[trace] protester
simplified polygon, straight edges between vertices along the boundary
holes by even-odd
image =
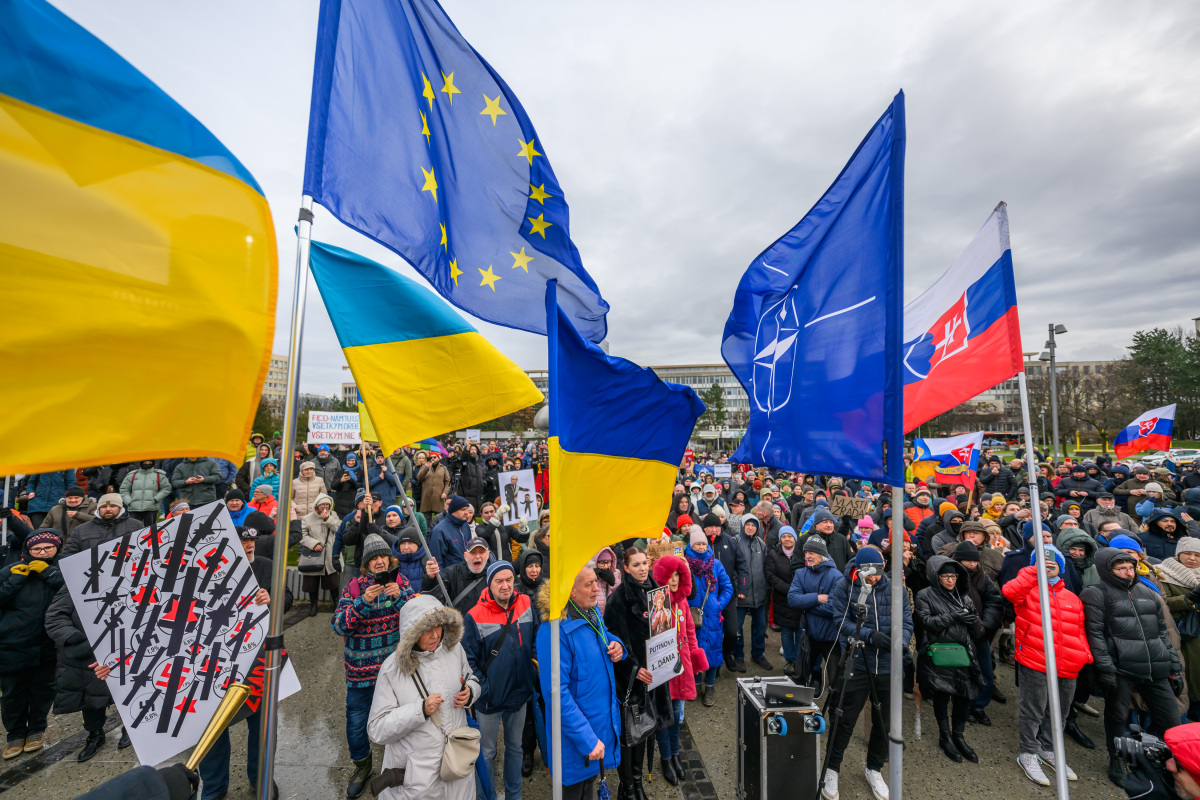
[[[787,597],[787,605],[802,614],[807,635],[809,651],[803,663],[797,661],[794,672],[798,681],[813,687],[815,695],[820,695],[824,687],[824,669],[840,633],[840,620],[835,617],[830,600],[835,588],[847,578],[837,569],[821,537],[808,537],[802,542],[804,567],[796,569]]]
[[[477,717],[481,734],[481,757],[486,761],[494,786],[496,782],[495,760],[501,723],[504,728],[504,768],[503,783],[505,800],[521,800],[523,749],[522,738],[527,707],[534,698],[537,674],[534,664],[535,615],[529,598],[515,590],[515,570],[509,561],[495,561],[487,568],[487,584],[478,601],[464,617],[463,646],[473,671],[481,684],[481,693],[476,703]]]
[[[1136,558],[1113,547],[1105,547],[1096,554],[1095,561],[1101,581],[1082,592],[1088,642],[1095,664],[1095,677],[1106,698],[1104,715],[1105,739],[1109,754],[1109,779],[1121,787],[1128,772],[1126,762],[1116,753],[1113,738],[1123,735],[1132,694],[1136,691],[1146,705],[1151,721],[1148,732],[1160,738],[1164,731],[1178,724],[1179,717],[1175,698],[1184,688],[1183,668],[1180,657],[1168,639],[1163,611],[1156,594],[1138,579]]]
[[[42,518],[41,527],[54,529],[58,531],[64,542],[77,527],[93,519],[93,513],[97,501],[87,497],[83,489],[78,486],[74,486],[66,490],[65,496]],[[154,512],[157,519],[157,506]]]
[[[698,644],[704,651],[709,666],[704,675],[703,704],[710,707],[715,705],[716,688],[715,684],[724,658],[722,609],[727,607],[734,595],[734,587],[722,564],[713,555],[707,536],[694,525],[689,535],[689,543],[685,550],[685,557],[696,586],[695,593],[689,601],[694,619],[697,615],[696,634]]]
[[[1196,600],[1200,598],[1200,591],[1193,594],[1200,585],[1200,538],[1186,537],[1179,541],[1174,555],[1165,559],[1158,565],[1165,602],[1180,628],[1186,628],[1191,631],[1200,631],[1200,613],[1197,609]],[[1194,720],[1200,717],[1200,636],[1193,636],[1182,640],[1181,655],[1184,665],[1187,688],[1191,701],[1187,717]]]
[[[272,497],[279,498],[280,477],[278,473],[278,462],[273,458],[262,459],[260,463],[262,474],[251,482],[250,487],[251,494],[253,495],[259,485],[265,485],[270,488]]]
[[[332,630],[345,639],[344,662],[346,678],[346,736],[355,770],[345,791],[348,798],[358,798],[372,774],[373,762],[367,731],[368,719],[380,667],[395,648],[399,635],[400,610],[415,595],[408,581],[402,576],[394,575],[398,561],[390,555],[388,544],[379,536],[370,533],[363,542],[360,575],[350,580],[343,589],[331,621]]]
[[[892,629],[890,577],[882,571],[883,558],[875,548],[864,547],[855,555],[853,568],[844,580],[834,586],[829,599],[831,613],[838,626],[838,641],[844,649],[861,622],[861,636],[866,645],[855,658],[855,669],[840,700],[845,713],[829,741],[828,764],[822,796],[827,800],[839,800],[838,779],[846,748],[873,685],[880,704],[878,711],[872,706],[872,722],[866,757],[866,778],[876,800],[887,800],[890,792],[881,772],[887,760],[888,740],[891,658],[891,640],[894,635],[902,636],[902,649],[908,649],[913,631],[913,620],[907,592],[902,593],[902,630],[897,632]],[[856,621],[854,608],[864,606],[866,610],[865,618]]]
[[[839,571],[844,571],[847,564],[853,560],[854,551],[846,537],[840,533],[835,532],[838,520],[824,508],[818,507],[812,518],[812,526],[809,532],[800,538],[799,545],[802,551],[807,540],[815,536],[820,537],[835,565]]]
[[[46,514],[52,509],[71,487],[78,486],[74,470],[59,471],[29,475],[26,482],[24,498],[30,523],[33,528],[40,528]]]
[[[803,554],[796,546],[796,535],[792,526],[785,526],[781,529],[779,542],[768,551],[764,566],[765,574],[770,591],[775,623],[781,628],[781,634],[785,673],[791,675],[795,673],[800,627],[803,621],[802,613],[790,607],[788,598],[796,571],[805,566]]]
[[[422,585],[425,574],[425,562],[429,558],[420,540],[418,532],[409,527],[402,529],[393,546],[392,553],[397,560],[397,568],[400,574],[408,581],[410,585],[419,589]]]
[[[595,570],[597,577],[597,608],[599,613],[604,615],[608,598],[620,583],[621,579],[621,571],[615,568],[616,560],[616,552],[610,547],[604,547],[587,563]]]
[[[758,532],[755,518],[747,518],[744,522],[743,530],[735,539],[748,569],[744,581],[735,587],[737,596],[737,637],[734,649],[734,657],[739,666],[744,669],[745,648],[743,635],[744,623],[747,616],[751,617],[751,660],[765,670],[772,670],[773,666],[765,655],[765,644],[769,590],[764,569],[767,546]]]
[[[470,523],[474,511],[466,499],[458,495],[448,498],[447,515],[434,525],[430,537],[429,545],[433,555],[442,569],[447,569],[455,564],[462,563],[467,541],[473,537]]]
[[[215,501],[218,496],[218,488],[222,481],[222,475],[219,467],[214,459],[208,458],[188,457],[176,465],[171,475],[171,482],[180,498],[187,500],[193,508]]]
[[[734,650],[738,637],[737,612],[737,588],[750,581],[750,572],[744,551],[728,533],[722,530],[719,519],[714,515],[705,515],[701,524],[713,556],[722,566],[735,590],[731,598],[721,611],[722,629],[722,653],[726,669],[732,672],[745,672],[745,664],[734,659]]]
[[[550,618],[559,618],[560,648],[559,677],[562,700],[562,773],[559,777],[563,800],[591,800],[601,758],[606,768],[619,767],[622,754],[617,746],[620,736],[620,699],[612,666],[626,657],[625,646],[609,630],[595,608],[595,572],[585,566],[576,577],[564,609],[551,609],[549,585],[543,585],[538,597],[538,610],[542,620],[536,638],[541,688],[549,716],[551,708],[551,652]],[[551,729],[552,720],[546,719],[546,728]]]
[[[414,491],[414,497],[420,496],[419,511],[425,515],[428,522],[432,525],[432,516],[442,509],[444,501],[450,492],[451,482],[448,470],[441,462],[439,454],[431,452],[426,463],[419,468],[416,479],[419,483],[419,491]]]
[[[315,465],[312,461],[303,461],[299,467],[299,476],[291,481],[291,501],[298,517],[304,517],[314,509],[316,499],[322,495],[328,496],[324,480],[316,474]]]
[[[965,760],[975,763],[979,758],[966,742],[964,733],[970,709],[970,701],[975,699],[984,681],[974,641],[983,635],[983,624],[968,591],[969,576],[961,564],[947,557],[934,555],[926,564],[928,586],[916,595],[914,613],[919,634],[918,645],[917,678],[924,696],[932,699],[939,732],[939,745],[947,757],[956,763]]]
[[[975,653],[978,659],[984,684],[971,704],[968,719],[989,726],[991,722],[985,710],[991,701],[995,687],[994,668],[991,650],[992,639],[1001,627],[1005,601],[999,590],[982,568],[980,551],[971,541],[961,541],[950,557],[966,570],[968,579],[964,585],[968,592],[980,621],[980,628],[972,632]]]
[[[332,510],[333,500],[327,495],[318,495],[314,505],[314,510],[300,519],[302,529],[301,548],[323,555],[321,571],[302,575],[302,590],[310,599],[309,617],[316,616],[319,592],[325,590],[337,596],[341,587],[340,574],[342,570],[341,560],[334,552],[335,537],[341,521]]]
[[[656,737],[659,748],[663,778],[673,785],[684,780],[687,775],[679,756],[681,749],[679,733],[685,714],[685,701],[695,699],[697,695],[696,685],[699,676],[707,671],[709,665],[705,654],[697,642],[694,620],[687,599],[692,590],[691,574],[685,561],[673,555],[658,558],[653,565],[654,582],[668,590],[671,616],[674,624],[680,669],[669,681],[672,706],[671,722],[664,727],[660,724]]]
[[[448,782],[441,777],[441,766],[448,733],[467,724],[466,709],[480,693],[480,685],[460,644],[463,631],[462,615],[454,609],[443,607],[435,597],[422,594],[405,603],[399,612],[397,649],[379,667],[367,725],[369,740],[385,747],[381,772],[404,769],[402,786],[391,786],[378,793],[379,800],[410,800],[417,797],[444,800],[473,800],[476,791],[474,774]]]

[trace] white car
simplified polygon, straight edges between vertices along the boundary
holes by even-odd
[[[1170,450],[1170,459],[1177,465],[1192,463],[1200,459],[1200,449],[1180,448]]]

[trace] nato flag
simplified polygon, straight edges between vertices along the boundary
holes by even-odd
[[[436,0],[321,0],[303,190],[345,224],[387,246],[410,262],[446,300],[479,318],[505,326],[545,334],[544,293],[547,280],[558,280],[560,305],[582,335],[597,343],[605,337],[607,307],[570,237],[568,207],[537,133],[514,93],[458,31]]]
[[[830,188],[801,221],[755,259],[741,279],[724,332],[721,354],[750,397],[750,425],[733,460],[790,470],[875,480],[902,486],[904,476],[901,361],[903,290],[903,166],[905,143],[904,103],[902,91],[868,134]]]

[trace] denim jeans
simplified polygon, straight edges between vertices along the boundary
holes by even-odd
[[[991,643],[990,639],[975,641],[975,646],[980,666],[985,683],[978,693],[977,697],[972,701],[970,706],[972,710],[983,710],[991,701],[993,692],[995,687],[994,668],[991,652]]]
[[[203,784],[202,800],[211,800],[225,795],[228,792],[231,748],[228,727],[216,741],[210,751],[201,762],[198,770]],[[246,720],[248,726],[247,739],[247,775],[251,785],[256,785],[259,748],[259,735],[260,715],[256,713],[249,716]]]
[[[366,687],[356,688],[347,688],[346,701],[346,733],[351,759],[355,761],[363,760],[372,754],[367,731],[367,725],[374,692],[374,685]]]
[[[487,762],[493,786],[496,782],[495,763],[500,726],[503,722],[505,744],[503,781],[506,800],[520,800],[522,783],[521,769],[523,756],[522,739],[526,714],[526,705],[522,705],[518,710],[491,714],[478,714],[477,719],[481,737],[481,755]]]
[[[657,730],[655,734],[660,753],[660,757],[664,759],[679,754],[681,749],[680,744],[680,726],[684,719],[684,700],[671,700],[674,713],[674,722],[670,726]]]
[[[743,632],[745,617],[750,615],[752,620],[751,631],[751,654],[753,658],[763,657],[765,653],[766,617],[766,605],[755,608],[737,607],[737,637],[734,651],[735,659],[744,660],[744,643]]]
[[[784,661],[793,662],[797,659],[799,631],[798,627],[782,626],[781,635]]]
[[[711,666],[704,674],[704,684],[707,686],[714,686],[719,673],[720,666]]]

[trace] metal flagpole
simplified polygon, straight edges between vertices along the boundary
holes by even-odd
[[[555,615],[550,621],[552,678],[551,683],[551,712],[552,738],[551,742],[552,758],[552,800],[562,800],[563,795],[562,772],[561,723],[562,702],[561,693],[560,639],[560,615]],[[550,613],[555,614],[555,609],[551,608]]]
[[[1068,800],[1069,794],[1063,732],[1063,726],[1051,616],[1045,554],[1042,537],[1040,504],[1036,476],[1032,470],[1027,470],[1030,482],[1030,499],[1035,550],[1041,620],[1055,760],[1054,769],[1058,800]],[[1027,455],[1033,452],[1030,417],[1025,374],[1023,370],[1018,376],[1021,399],[1023,427]]]
[[[902,486],[892,487],[892,518],[890,551],[892,560],[891,589],[891,669],[889,677],[890,690],[889,759],[889,786],[891,800],[903,800],[903,690],[902,686],[903,640],[903,594],[905,590],[903,578],[904,504]]]
[[[273,777],[277,738],[278,694],[282,663],[283,637],[283,600],[286,590],[287,557],[291,506],[291,490],[278,493],[277,526],[273,554],[273,572],[270,592],[269,627],[264,649],[266,654],[261,706],[257,800],[271,800],[274,782]],[[285,403],[281,460],[290,456],[295,446],[304,315],[309,273],[309,256],[313,216],[311,195],[303,195],[298,218],[297,251],[293,298],[293,313],[289,365]],[[281,487],[285,484],[281,474]]]
[[[0,545],[7,546],[8,521],[6,517],[0,521]],[[3,508],[8,509],[9,503],[10,477],[6,475],[4,479],[3,500]]]

